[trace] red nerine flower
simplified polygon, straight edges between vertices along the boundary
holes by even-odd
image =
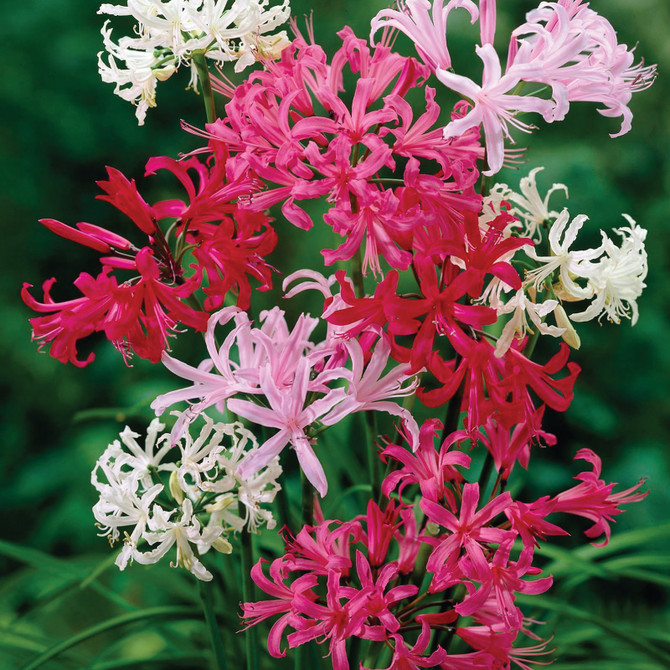
[[[265,214],[249,210],[244,204],[259,184],[247,174],[237,179],[229,167],[226,151],[218,150],[206,165],[195,158],[178,161],[163,157],[151,158],[147,164],[147,175],[164,168],[176,176],[186,191],[188,201],[168,200],[149,205],[140,195],[135,184],[114,168],[108,168],[108,179],[97,182],[106,194],[99,196],[128,216],[145,236],[144,244],[137,247],[124,237],[89,223],[80,223],[74,228],[53,219],[45,219],[41,222],[54,233],[107,255],[100,258],[104,270],[96,277],[83,272],[75,283],[83,297],[61,303],[54,302],[50,294],[54,279],[44,283],[45,299],[41,304],[29,294],[30,284],[23,285],[22,297],[28,306],[48,316],[32,318],[33,338],[51,346],[51,356],[82,367],[95,359],[92,354],[83,360],[78,357],[77,342],[95,332],[103,332],[126,356],[132,353],[155,362],[160,361],[162,352],[167,349],[168,337],[182,325],[204,332],[210,311],[221,307],[229,291],[236,292],[238,304],[245,309],[250,305],[251,277],[261,282],[259,290],[271,289],[271,268],[263,259],[276,247],[276,235]],[[186,303],[200,287],[206,292],[205,312]],[[182,265],[189,249],[196,262],[185,271]],[[129,279],[117,279],[116,271],[132,273]]]
[[[64,363],[69,362],[82,367],[92,362],[95,356],[91,352],[84,361],[78,358],[77,342],[95,332],[102,332],[125,356],[132,352],[153,362],[159,362],[166,347],[168,336],[182,323],[199,331],[206,330],[208,315],[184,304],[182,300],[190,296],[196,287],[193,281],[170,285],[163,282],[159,265],[150,248],[146,247],[138,252],[135,260],[114,263],[124,269],[137,271],[140,275],[120,285],[112,275],[112,267],[108,264],[96,278],[83,272],[74,283],[83,295],[73,300],[57,303],[51,298],[50,291],[55,282],[53,278],[44,283],[44,302],[37,302],[29,292],[30,284],[24,284],[21,296],[27,305],[36,311],[50,315],[30,319],[34,339],[41,341],[40,347],[51,343],[50,354]]]

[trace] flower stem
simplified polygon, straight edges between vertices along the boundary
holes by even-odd
[[[215,660],[215,666],[217,670],[227,670],[227,664],[225,658],[222,640],[220,636],[218,624],[214,610],[212,594],[208,584],[202,581],[198,580],[198,588],[203,607],[206,622],[208,629]]]
[[[210,76],[206,61],[204,52],[199,51],[192,54],[193,65],[195,65],[205,106],[208,123],[213,123],[217,118],[216,108]]]
[[[487,452],[484,463],[480,474],[479,481],[480,490],[482,493],[485,491],[493,469],[494,464],[494,460],[492,455],[490,451]]]
[[[376,414],[372,411],[364,411],[368,448],[368,465],[370,481],[372,492],[371,498],[375,501],[381,501],[381,461],[377,452],[376,440],[377,436]]]
[[[381,494],[381,463],[377,452],[376,441],[377,435],[376,416],[373,411],[364,411],[366,439],[368,448],[368,468],[373,500],[380,500]],[[352,266],[351,271],[355,294],[358,299],[365,297],[365,290],[362,270],[363,258],[360,246],[356,253],[352,259]],[[354,200],[355,206],[351,209],[356,209],[357,204]]]
[[[279,520],[281,527],[286,527],[290,529],[294,529],[288,496],[285,487],[281,487],[277,493],[277,501]]]
[[[365,291],[362,268],[363,262],[363,254],[361,248],[359,247],[352,259],[352,280],[354,287],[356,298],[363,298],[365,295]]]
[[[302,510],[302,521],[303,525],[313,526],[313,511],[314,489],[302,470],[301,471]],[[308,642],[296,648],[295,652],[294,665],[295,670],[307,670],[308,666]]]
[[[251,535],[246,527],[241,532],[242,581],[243,598],[244,602],[253,602],[255,598],[253,581],[250,574],[253,566],[253,552]],[[253,627],[245,629],[246,666],[247,670],[258,670],[258,642],[257,629]],[[243,504],[240,501],[240,516],[244,516],[245,512],[243,508]]]
[[[533,333],[529,338],[522,352],[523,355],[530,360],[531,359],[538,341],[540,333],[538,328],[536,327]]]
[[[302,470],[301,472],[302,492],[302,519],[303,525],[313,526],[313,521],[314,489]]]

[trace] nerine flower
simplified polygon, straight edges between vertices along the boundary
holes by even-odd
[[[644,282],[648,270],[646,249],[644,243],[647,231],[636,224],[630,216],[623,214],[631,226],[614,229],[622,240],[620,248],[601,230],[604,253],[597,262],[581,265],[584,276],[588,277],[587,286],[592,292],[594,297],[589,307],[585,311],[569,316],[573,321],[584,321],[605,316],[611,321],[618,324],[622,318],[630,318],[633,326],[637,322],[638,316],[637,300],[646,286]]]
[[[313,450],[310,439],[305,432],[307,428],[333,408],[345,396],[342,389],[331,390],[322,398],[306,405],[311,367],[306,358],[302,358],[298,364],[292,384],[288,387],[279,387],[272,375],[269,367],[262,368],[260,375],[260,390],[270,404],[270,408],[262,407],[252,402],[235,398],[228,401],[228,406],[230,410],[257,424],[278,429],[277,433],[266,441],[256,453],[246,458],[240,465],[240,473],[244,476],[252,475],[274,458],[290,443],[297,455],[301,467],[307,478],[321,495],[325,496],[328,486],[324,470]]]
[[[136,115],[139,125],[143,125],[148,108],[156,107],[155,96],[157,82],[167,80],[183,63],[191,66],[191,86],[197,87],[197,71],[192,59],[197,53],[219,63],[236,61],[235,70],[240,71],[259,60],[278,57],[289,41],[285,32],[271,34],[276,28],[287,21],[290,15],[289,0],[283,0],[281,5],[268,7],[269,0],[236,0],[231,4],[226,0],[169,0],[157,3],[150,0],[128,0],[127,5],[102,4],[98,13],[115,16],[128,16],[136,20],[136,37],[122,37],[116,44],[112,39],[108,21],[103,25],[102,32],[107,61],[103,57],[104,52],[98,53],[98,66],[103,81],[115,84],[115,93],[137,106]]]
[[[524,225],[524,235],[536,241],[541,240],[541,226],[558,217],[560,213],[549,209],[549,199],[554,192],[561,190],[568,196],[568,190],[564,184],[554,183],[546,193],[544,197],[540,196],[536,182],[536,174],[545,169],[542,167],[538,167],[531,170],[528,176],[521,179],[519,186],[520,194],[514,191],[505,184],[496,184],[492,190],[500,193],[503,198],[513,206],[508,213],[521,219]]]
[[[602,247],[580,251],[572,251],[571,248],[577,238],[578,233],[588,217],[580,214],[571,221],[568,210],[564,209],[553,224],[549,233],[548,238],[551,256],[539,256],[534,248],[525,248],[527,255],[537,262],[541,263],[540,267],[527,273],[526,277],[527,281],[532,283],[536,290],[542,290],[544,283],[552,277],[554,272],[558,270],[560,282],[560,290],[566,292],[573,300],[579,300],[591,297],[593,291],[583,287],[576,283],[575,278],[584,276],[584,261],[592,261],[598,259],[603,251]]]
[[[630,216],[623,214],[631,226],[614,229],[622,241],[619,247],[601,230],[602,243],[598,248],[579,251],[570,250],[583,224],[589,218],[584,215],[577,216],[568,226],[569,214],[565,209],[554,223],[548,235],[552,256],[539,256],[534,249],[525,249],[528,255],[541,264],[538,268],[527,273],[526,278],[537,291],[552,280],[555,272],[559,273],[558,282],[553,286],[558,298],[573,301],[592,299],[590,306],[584,311],[571,315],[570,319],[580,322],[606,316],[610,321],[619,324],[622,318],[631,318],[633,325],[637,322],[638,316],[637,300],[646,286],[644,282],[647,274],[647,255],[644,243],[647,231],[636,224]]]
[[[277,480],[282,471],[276,458],[252,477],[245,480],[239,473],[238,462],[259,448],[253,435],[240,424],[219,424],[207,419],[197,438],[193,439],[187,431],[174,445],[169,433],[162,433],[164,426],[155,418],[148,429],[144,449],[137,442],[139,435],[127,428],[120,435],[120,439],[110,444],[96,464],[90,479],[100,497],[92,509],[103,536],[108,536],[111,545],[119,539],[124,528],[124,545],[116,560],[118,567],[124,570],[131,560],[143,564],[156,563],[176,544],[177,550],[176,566],[185,567],[201,580],[213,578],[197,556],[214,549],[222,553],[232,553],[232,546],[227,539],[228,533],[246,528],[255,533],[262,524],[272,529],[275,524],[271,511],[263,505],[272,502],[279,488]]]
[[[432,5],[426,0],[408,2],[399,10],[382,10],[372,21],[373,34],[386,25],[399,29],[412,39],[419,53],[443,84],[473,102],[474,108],[464,118],[445,125],[445,136],[450,137],[481,125],[485,133],[489,176],[497,173],[503,165],[506,139],[512,141],[509,125],[528,133],[533,127],[518,118],[518,113],[539,112],[547,123],[564,119],[571,101],[591,101],[604,105],[598,111],[606,117],[623,117],[621,129],[613,137],[626,133],[631,128],[632,113],[628,106],[633,93],[648,88],[656,77],[656,66],[635,65],[633,51],[618,42],[616,32],[610,23],[579,0],[562,0],[558,2],[544,2],[527,14],[525,23],[513,31],[504,75],[493,44],[496,27],[496,0],[481,0],[478,8],[468,0],[453,0],[444,7],[444,0],[433,0]],[[480,43],[475,49],[484,64],[482,85],[451,70],[451,59],[447,48],[446,17],[455,7],[465,7],[480,24]],[[518,87],[526,83],[545,84],[551,88],[551,99],[544,99],[535,94],[518,95]]]
[[[499,58],[492,45],[488,43],[476,48],[476,52],[482,61],[484,67],[481,87],[469,78],[441,69],[436,71],[436,75],[441,82],[474,103],[473,109],[464,118],[448,123],[444,129],[445,138],[457,136],[472,128],[483,127],[486,140],[486,155],[489,167],[484,175],[494,175],[502,169],[504,158],[504,139],[512,140],[508,125],[529,133],[533,127],[517,118],[517,112],[533,112],[541,114],[547,119],[550,115],[553,107],[552,102],[538,97],[517,95],[511,92],[517,87],[521,80],[512,70],[503,74]]]
[[[207,126],[206,132],[190,129],[209,139],[209,150],[225,146],[238,173],[247,171],[263,181],[268,189],[251,195],[248,206],[258,212],[278,204],[287,221],[306,231],[314,225],[301,201],[320,198],[329,204],[323,218],[343,240],[336,248],[321,250],[327,265],[352,258],[360,251],[363,255],[363,270],[381,275],[385,264],[401,270],[409,268],[415,238],[423,239],[430,228],[428,244],[462,222],[463,212],[479,209],[479,199],[473,189],[478,173],[476,166],[482,152],[476,130],[445,140],[436,124],[440,112],[432,91],[423,87],[429,69],[413,59],[400,56],[391,49],[388,35],[372,50],[347,27],[338,34],[344,43],[330,61],[321,47],[298,36],[281,57],[265,71],[256,71],[236,89],[230,82],[215,79],[214,88],[228,98],[225,117]],[[413,115],[404,98],[411,89],[424,88],[425,113]],[[403,185],[388,184],[384,173],[398,164],[405,165]],[[350,75],[354,82],[351,100],[341,92]]]
[[[561,337],[565,329],[549,325],[542,320],[559,306],[558,300],[548,300],[538,303],[531,301],[523,289],[520,289],[505,302],[499,300],[492,304],[498,316],[509,314],[511,317],[505,325],[496,345],[495,356],[502,357],[510,347],[514,339],[523,340],[528,332],[533,332],[533,328],[537,329],[540,333],[554,337]],[[532,328],[528,322],[528,317],[532,324]]]
[[[44,299],[40,302],[29,293],[31,286],[25,282],[21,295],[27,306],[44,315],[31,319],[33,339],[40,341],[40,348],[50,344],[50,354],[59,360],[83,367],[94,359],[93,353],[81,361],[77,349],[79,340],[101,331],[128,358],[133,353],[157,363],[180,324],[202,331],[206,328],[208,314],[187,304],[196,290],[202,289],[207,296],[204,306],[207,311],[220,307],[230,292],[236,294],[239,307],[248,308],[251,293],[250,276],[259,279],[261,291],[271,288],[271,269],[264,259],[276,246],[276,236],[265,213],[248,211],[243,199],[259,187],[250,175],[232,175],[225,151],[221,151],[207,164],[193,157],[180,161],[155,156],[147,162],[147,175],[166,169],[178,179],[186,193],[186,200],[165,200],[150,204],[141,196],[135,183],[113,168],[107,168],[108,179],[97,182],[104,193],[97,198],[110,203],[129,218],[144,238],[137,246],[123,236],[84,221],[72,227],[53,219],[43,219],[42,223],[53,233],[106,255],[99,258],[103,270],[95,277],[82,272],[74,283],[81,296],[59,303],[52,299],[53,278],[43,283]],[[192,245],[195,263],[183,268],[184,252]]]
[[[422,58],[433,70],[440,69],[446,70],[451,67],[451,59],[447,44],[447,19],[452,10],[460,7],[470,12],[471,22],[475,23],[479,16],[479,11],[476,4],[470,0],[451,0],[444,6],[444,0],[435,0],[432,4],[427,0],[406,0],[399,5],[399,10],[389,9],[381,10],[374,18],[371,23],[371,41],[379,30],[394,28],[405,34],[414,42],[418,52]]]
[[[586,536],[594,539],[604,534],[604,540],[595,546],[605,546],[609,541],[611,531],[610,524],[615,516],[621,514],[623,510],[619,509],[620,505],[639,501],[646,497],[649,492],[636,492],[645,480],[623,491],[614,493],[615,482],[608,484],[600,478],[602,465],[601,460],[592,450],[584,448],[578,451],[574,458],[586,461],[592,465],[592,472],[583,472],[575,477],[580,483],[570,489],[559,494],[551,500],[551,508],[553,512],[564,512],[583,517],[593,522],[593,526],[585,531]]]
[[[173,438],[178,439],[187,425],[206,409],[215,406],[222,411],[225,407],[256,424],[277,429],[276,433],[239,463],[239,473],[245,479],[254,475],[289,445],[294,449],[305,475],[323,497],[328,489],[325,473],[313,449],[312,429],[319,422],[331,426],[353,412],[374,410],[387,412],[402,419],[410,435],[418,435],[418,429],[410,413],[390,400],[409,393],[415,387],[406,365],[381,375],[389,360],[390,346],[382,337],[366,367],[361,344],[327,339],[317,344],[308,339],[318,324],[318,320],[302,314],[291,332],[287,326],[283,312],[277,308],[261,314],[262,327],[253,327],[246,314],[235,308],[225,308],[210,318],[205,339],[210,357],[195,368],[164,354],[163,362],[172,372],[192,382],[192,386],[164,394],[154,400],[151,407],[159,414],[178,401],[191,401],[191,406],[182,413],[173,430]],[[214,330],[231,321],[236,324],[220,346],[216,344]],[[329,385],[335,380],[348,380],[348,389]],[[344,367],[351,356],[353,371]]]

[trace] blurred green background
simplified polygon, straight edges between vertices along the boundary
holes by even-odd
[[[95,500],[88,476],[97,456],[128,420],[141,428],[151,416],[146,407],[158,392],[177,387],[178,380],[139,359],[128,369],[111,345],[100,341],[95,363],[84,370],[67,367],[37,351],[30,339],[29,311],[18,298],[23,280],[38,285],[56,275],[55,300],[70,298],[71,282],[82,270],[95,271],[97,255],[48,233],[36,220],[48,216],[70,223],[88,221],[118,229],[120,220],[113,208],[94,199],[106,164],[136,178],[147,199],[164,196],[174,185],[168,179],[143,182],[143,166],[149,155],[176,155],[197,146],[198,140],[180,130],[179,119],[203,125],[202,101],[185,89],[188,78],[185,72],[158,86],[158,109],[150,110],[144,128],[136,125],[133,108],[99,80],[96,64],[102,20],[91,0],[25,0],[4,13],[0,28],[3,74],[0,80],[0,208],[3,218],[1,297],[2,409],[0,461],[0,660],[0,668],[17,668],[48,647],[108,618],[154,606],[194,606],[191,580],[166,568],[134,568],[121,575],[115,569],[93,574],[110,555],[105,540],[97,537],[90,509]],[[670,668],[669,538],[670,452],[668,448],[670,363],[668,293],[670,143],[670,83],[670,3],[660,0],[593,0],[591,7],[609,17],[625,43],[638,44],[637,55],[660,67],[655,87],[633,98],[634,131],[614,141],[607,134],[618,130],[618,122],[597,115],[594,105],[576,103],[566,121],[517,139],[527,148],[528,166],[499,175],[512,186],[534,166],[545,165],[540,182],[545,189],[558,180],[570,188],[569,210],[591,216],[593,234],[621,225],[624,211],[648,229],[649,274],[637,327],[590,324],[579,327],[583,345],[574,357],[583,367],[573,404],[566,416],[548,416],[549,429],[559,435],[559,446],[536,455],[523,485],[526,499],[565,488],[578,469],[570,460],[577,448],[592,447],[604,458],[604,477],[627,487],[648,476],[649,497],[617,519],[612,545],[603,553],[589,547],[570,554],[567,548],[584,544],[583,525],[576,524],[574,536],[547,558],[559,584],[539,614],[554,627],[561,659],[554,668]],[[160,624],[144,621],[90,639],[45,664],[46,668],[207,667],[204,634],[196,612],[185,622],[166,611]],[[314,10],[315,36],[331,54],[339,43],[334,33],[347,23],[364,36],[371,17],[387,3],[380,0],[325,2],[292,1],[296,16]],[[477,68],[471,53],[474,35],[465,22],[456,20],[450,47],[457,63]],[[534,3],[506,0],[499,20],[498,47]],[[279,248],[272,262],[282,268],[315,254],[294,247],[308,238],[291,234],[292,242]],[[178,354],[203,350],[187,338],[177,346]],[[397,48],[413,56],[410,44],[400,37]],[[561,593],[569,600],[569,607],[560,604]]]

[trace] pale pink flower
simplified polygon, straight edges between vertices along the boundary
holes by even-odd
[[[256,393],[254,386],[245,381],[243,376],[238,377],[228,355],[239,332],[250,327],[247,315],[233,306],[221,310],[210,317],[205,338],[207,350],[210,358],[205,360],[196,368],[164,354],[162,360],[166,368],[178,376],[192,382],[191,386],[160,395],[151,403],[151,407],[159,416],[169,407],[178,402],[199,400],[183,413],[173,428],[172,437],[174,442],[181,437],[187,425],[206,409],[213,406],[223,409],[224,401],[238,392]],[[214,335],[215,326],[227,324],[234,316],[237,321],[236,326],[226,338],[221,346],[217,346]]]
[[[412,449],[418,446],[419,428],[410,411],[389,399],[413,394],[418,384],[417,376],[409,374],[410,364],[397,365],[385,375],[383,374],[390,358],[391,346],[388,336],[382,335],[379,340],[367,365],[365,363],[362,347],[356,339],[349,340],[345,344],[352,362],[352,368],[348,389],[343,401],[322,419],[323,425],[333,425],[352,413],[364,411],[382,411],[402,419],[411,440]],[[403,387],[404,382],[410,383]]]
[[[595,12],[580,0],[563,0],[558,3],[543,2],[537,9],[528,13],[527,22],[514,31],[513,40],[521,37],[518,52],[508,66],[508,70],[518,72],[523,80],[546,83],[552,87],[552,96],[556,104],[553,120],[561,120],[568,111],[570,101],[587,101],[600,103],[605,106],[597,111],[605,117],[622,117],[621,129],[610,136],[616,137],[626,133],[631,129],[632,113],[628,106],[633,93],[644,90],[653,84],[656,76],[656,65],[645,66],[643,62],[634,65],[634,50],[618,42],[616,31],[608,20]],[[530,66],[530,76],[524,72],[525,66]]]
[[[371,23],[371,43],[374,43],[374,35],[380,30],[388,28],[395,28],[409,37],[415,44],[417,50],[422,58],[431,69],[447,69],[451,67],[451,59],[448,49],[446,32],[449,13],[454,9],[461,7],[467,10],[470,14],[472,23],[476,22],[479,12],[475,3],[470,0],[449,0],[444,7],[444,0],[434,0],[431,5],[430,0],[406,0],[400,3],[400,10],[386,9],[379,12],[373,19]]]
[[[344,389],[333,389],[325,396],[305,407],[308,390],[311,368],[306,358],[302,358],[298,361],[293,383],[290,387],[278,386],[269,366],[265,366],[260,373],[260,389],[269,403],[269,407],[262,407],[253,402],[236,398],[228,401],[229,410],[257,424],[278,429],[278,432],[240,463],[238,471],[242,478],[250,477],[276,457],[289,443],[295,450],[301,467],[305,475],[322,497],[326,495],[328,485],[323,468],[315,454],[309,437],[305,432],[308,427],[334,407],[344,396]]]
[[[532,96],[524,96],[509,94],[522,81],[520,77],[510,72],[503,75],[499,58],[492,45],[487,43],[476,48],[476,52],[482,61],[484,67],[481,87],[469,78],[441,69],[436,70],[437,78],[449,88],[473,102],[473,109],[465,117],[450,122],[444,129],[444,137],[456,137],[471,129],[482,125],[485,133],[487,161],[490,169],[483,174],[490,175],[496,174],[502,167],[504,159],[504,139],[511,139],[508,124],[524,132],[530,132],[532,127],[516,118],[517,112],[533,112],[542,114],[545,118],[549,118],[554,107],[551,101]]]

